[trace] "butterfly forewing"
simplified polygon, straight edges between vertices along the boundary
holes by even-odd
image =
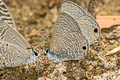
[[[75,3],[71,1],[64,1],[61,6],[61,12],[68,12],[66,13],[70,14],[76,18],[80,18],[81,16],[86,15],[86,13],[80,6]]]

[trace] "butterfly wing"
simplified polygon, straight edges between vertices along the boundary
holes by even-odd
[[[89,45],[88,47],[88,43],[86,39],[81,33],[80,28],[79,30],[78,24],[70,15],[64,12],[63,12],[57,21],[55,26],[54,27],[52,38],[50,46],[50,53],[48,53],[48,58],[53,59],[55,62],[60,61],[73,60],[77,60],[81,59],[85,57],[88,51]]]
[[[84,15],[86,15],[86,12],[77,4],[71,1],[64,1],[61,6],[61,12],[66,12],[71,15],[75,17],[76,18],[74,19],[79,18]]]
[[[17,45],[12,44],[6,41],[0,41],[1,43],[0,50],[0,54],[2,58],[1,63],[3,64],[1,65],[0,66],[1,67],[15,67],[20,66],[26,64],[27,64],[28,59],[30,59],[30,55],[29,55],[28,51],[22,48]]]
[[[67,12],[69,14],[78,22],[79,26],[78,26],[80,29],[82,33],[86,38],[88,41],[89,45],[91,45],[98,41],[98,40],[100,36],[100,28],[98,24],[94,18],[89,14],[88,13],[86,14],[84,10],[78,5],[76,3],[69,1],[65,1],[67,2],[63,2],[61,10],[63,12]],[[95,29],[97,32],[94,32]]]
[[[79,26],[83,35],[85,36],[88,41],[89,44],[91,45],[97,42],[100,36],[101,32],[99,25],[93,17],[86,15],[87,16],[83,16],[78,20]]]
[[[15,28],[16,28],[14,19],[13,18],[9,10],[8,9],[8,8],[4,2],[2,1],[4,0],[0,0],[0,20],[2,20],[11,26]]]
[[[89,0],[88,8],[88,12],[95,18],[96,18],[96,0]]]
[[[33,61],[37,58],[34,53],[33,49],[30,49],[31,47],[24,39],[22,35],[13,28],[4,22],[2,21],[0,21],[0,43],[1,41],[0,52],[1,50],[0,54],[3,59],[2,63],[4,63],[4,64],[0,66],[9,67],[15,67],[30,63],[35,62]]]

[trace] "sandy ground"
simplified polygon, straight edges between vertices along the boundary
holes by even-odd
[[[100,42],[98,44],[91,46],[88,55],[85,60],[79,61],[71,61],[60,63],[53,63],[52,61],[48,60],[46,55],[42,52],[41,51],[41,55],[39,59],[36,63],[29,66],[29,70],[25,73],[26,70],[24,66],[23,66],[16,68],[4,69],[0,69],[0,80],[120,80],[120,52],[119,50],[116,52],[107,56],[105,55],[115,48],[119,47],[120,45],[120,26],[114,26],[108,29],[102,29]],[[51,34],[53,27],[53,26],[56,21],[58,16],[59,16],[60,12],[59,13],[60,1],[58,0],[4,0],[10,10],[10,11],[16,22],[17,28],[17,29],[32,46],[40,50],[44,49],[45,47],[49,47],[50,40],[51,38],[49,37]],[[97,10],[97,15],[119,15],[120,13],[120,1],[118,0],[113,0],[115,1],[109,0],[99,0],[97,3],[97,7],[96,12]]]

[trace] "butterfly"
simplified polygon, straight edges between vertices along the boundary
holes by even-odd
[[[83,36],[79,27],[79,25],[73,17],[67,13],[63,12],[62,12],[57,21],[54,27],[52,35],[52,39],[50,44],[50,48],[46,48],[45,53],[49,56],[47,57],[55,62],[58,62],[70,60],[77,60],[84,59],[84,58],[87,54],[88,53],[89,45],[87,40],[84,35]]]
[[[9,11],[8,10],[7,6],[5,5],[3,1],[0,0],[0,15],[1,13],[0,20],[1,18],[0,23],[0,67],[16,67],[24,65],[32,64],[33,63],[37,60],[40,55],[40,52],[37,50],[33,49],[30,45],[18,31],[17,31],[15,23]]]

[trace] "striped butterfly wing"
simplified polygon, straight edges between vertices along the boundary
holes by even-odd
[[[71,15],[74,16],[75,20],[77,17],[79,19],[81,16],[86,15],[86,12],[77,4],[71,1],[63,1],[62,5],[61,6],[61,12],[66,12]]]
[[[74,60],[78,60],[82,59],[87,55],[88,49],[89,48],[88,43],[86,39],[81,33],[80,29],[78,27],[78,23],[68,14],[64,12],[63,12],[57,21],[55,26],[54,27],[52,38],[50,46],[50,51],[46,54],[48,54],[48,58],[52,59],[54,62],[61,61]]]
[[[0,21],[0,56],[1,56],[3,60],[2,59],[1,64],[0,66],[7,67],[15,67],[31,63],[35,61],[38,56],[38,54],[36,57],[35,53],[29,44],[28,44],[20,33],[15,30],[17,29],[15,29],[4,22],[2,21]]]
[[[69,1],[65,1],[67,2],[63,2],[62,5],[61,11],[64,12],[68,13],[69,14],[78,22],[79,26],[78,27],[80,28],[81,32],[86,38],[88,41],[89,45],[91,45],[98,41],[98,40],[100,36],[100,27],[96,21],[94,17],[93,18],[90,14],[86,14],[84,10],[78,5],[76,3]]]
[[[88,8],[88,12],[95,18],[96,18],[96,0],[89,0]]]
[[[0,20],[2,20],[11,26],[15,28],[16,28],[15,22],[9,10],[8,9],[8,8],[4,2],[2,1],[4,0],[0,0]]]
[[[87,16],[82,16],[78,21],[79,25],[79,29],[80,28],[82,33],[88,41],[89,44],[91,45],[97,42],[98,42],[101,32],[101,30],[98,23],[96,22],[95,18],[94,18],[90,16],[86,15]]]

